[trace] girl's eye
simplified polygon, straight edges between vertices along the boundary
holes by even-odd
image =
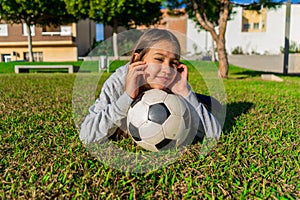
[[[172,62],[171,65],[173,67],[177,67],[179,64],[179,62]]]
[[[164,60],[161,58],[155,58],[155,60],[162,62]]]

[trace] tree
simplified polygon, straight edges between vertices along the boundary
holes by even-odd
[[[228,58],[226,50],[226,46],[225,35],[227,26],[227,22],[232,12],[232,5],[229,0],[167,0],[167,6],[172,9],[184,6],[190,18],[191,18],[198,24],[200,28],[207,30],[211,35],[216,44],[219,64],[218,65],[219,71],[218,76],[221,78],[228,78]],[[250,9],[260,9],[261,6],[274,8],[279,4],[273,2],[270,0],[258,0],[258,2],[246,6]]]
[[[157,22],[161,19],[161,14],[160,9],[162,0],[92,0],[88,1],[84,0],[65,0],[67,7],[68,11],[74,15],[79,16],[82,18],[87,18],[87,17],[105,25],[110,25],[113,29],[113,42],[114,56],[118,58],[117,43],[117,36],[118,30],[116,29],[120,26],[123,26],[127,28],[134,28],[139,25],[144,25],[148,26]]]
[[[183,5],[184,3],[187,12],[190,18],[191,18],[198,24],[200,29],[204,29],[210,33],[212,37],[216,44],[218,57],[219,61],[219,71],[218,75],[222,78],[228,78],[228,60],[225,45],[225,34],[227,23],[227,21],[231,11],[231,8],[229,0],[186,0],[182,1],[174,0],[169,0],[168,3],[168,7],[172,9]],[[216,27],[218,27],[218,33],[216,28]]]
[[[52,24],[52,25],[56,26],[60,24],[74,22],[78,20],[75,17],[67,12],[65,4],[63,0],[44,0],[40,1],[32,0],[2,0],[0,3],[0,19],[8,23],[17,23],[15,24],[25,23],[27,27],[28,39],[28,43],[29,61],[34,61],[32,49],[32,35],[31,31],[30,26],[35,25],[48,25]]]

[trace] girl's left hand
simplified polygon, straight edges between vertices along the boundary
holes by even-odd
[[[181,64],[178,65],[177,70],[176,76],[172,84],[169,86],[171,90],[174,94],[180,95],[184,97],[188,96],[188,95],[190,91],[188,85],[188,70],[187,66],[181,63]]]

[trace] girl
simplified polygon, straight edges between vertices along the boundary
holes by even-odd
[[[99,97],[89,110],[89,114],[85,119],[81,126],[80,139],[86,144],[93,142],[97,142],[109,137],[115,132],[117,128],[121,128],[123,131],[127,130],[126,123],[127,112],[134,98],[142,91],[152,88],[168,90],[185,98],[189,102],[196,112],[196,117],[199,124],[199,128],[198,132],[217,139],[221,136],[221,128],[219,123],[213,115],[207,110],[203,104],[198,101],[196,96],[191,90],[187,81],[188,73],[187,65],[180,63],[180,45],[178,40],[170,31],[159,29],[149,29],[140,37],[133,52],[131,60],[128,64],[117,69],[115,73],[110,76],[106,81],[103,86]]]

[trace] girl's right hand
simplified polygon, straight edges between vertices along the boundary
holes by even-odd
[[[125,90],[128,95],[133,99],[136,98],[139,92],[139,87],[142,85],[141,80],[145,74],[145,71],[144,71],[147,67],[147,65],[145,61],[136,61],[138,62],[131,63],[128,67],[128,72],[126,77]]]

